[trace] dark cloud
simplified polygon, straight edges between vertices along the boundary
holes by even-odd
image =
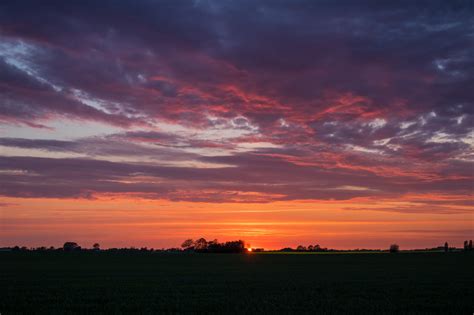
[[[381,6],[368,1],[359,4],[297,1],[297,3],[266,1],[232,3],[200,1],[173,4],[162,2],[103,2],[99,5],[95,2],[68,3],[51,1],[36,7],[7,2],[2,5],[2,33],[8,38],[21,39],[33,44],[38,49],[31,57],[43,75],[62,86],[80,89],[95,97],[121,103],[117,113],[132,111],[154,116],[158,113],[173,119],[188,119],[192,113],[197,121],[203,108],[213,112],[213,106],[222,105],[234,114],[244,114],[264,125],[269,117],[287,116],[295,119],[303,115],[314,115],[333,105],[331,95],[349,94],[364,96],[367,100],[361,104],[364,114],[372,112],[386,114],[397,104],[403,104],[400,112],[439,109],[459,104],[472,105],[473,93],[467,87],[473,83],[472,71],[474,65],[469,37],[473,30],[472,12],[468,6],[431,3],[404,6],[390,5]],[[162,76],[158,81],[146,80],[154,76]],[[265,115],[258,114],[262,104],[265,108]],[[291,107],[284,111],[276,106]],[[359,116],[357,111],[348,114]],[[38,22],[48,20],[48,25]]]
[[[85,197],[103,193],[132,193],[148,198],[159,199],[205,201],[234,201],[231,194],[254,194],[240,201],[261,201],[306,199],[348,199],[358,197],[395,197],[414,191],[418,193],[430,193],[435,192],[468,194],[471,187],[471,180],[450,180],[417,182],[401,176],[391,181],[368,172],[353,171],[346,169],[319,169],[296,165],[283,160],[249,154],[245,154],[232,157],[206,158],[206,161],[228,164],[232,167],[211,168],[175,167],[136,163],[111,162],[87,159],[57,159],[25,157],[0,157],[0,169],[2,173],[0,194],[8,196],[17,197]],[[262,200],[260,196],[269,196]]]
[[[473,8],[468,3],[437,1],[405,3],[370,1],[131,1],[31,2],[1,1],[0,10],[0,123],[45,127],[58,118],[99,122],[132,129],[111,135],[66,141],[1,138],[0,143],[3,147],[83,154],[92,160],[38,160],[34,158],[3,158],[4,168],[22,169],[27,173],[11,173],[2,189],[4,195],[75,196],[89,192],[139,192],[177,200],[238,200],[233,191],[254,192],[270,195],[277,199],[344,199],[361,196],[399,195],[409,191],[467,193],[473,174],[472,169],[474,59],[472,39],[474,28]],[[208,138],[155,130],[158,121],[192,127],[195,132],[230,129],[242,132],[236,137]],[[190,161],[225,166],[218,169],[181,168],[147,165],[151,161]],[[148,158],[147,163],[124,164],[93,160],[101,156]],[[126,184],[126,178],[135,174],[165,179],[166,183],[137,182]],[[227,154],[203,154],[206,149],[225,149]],[[254,148],[243,153],[242,144],[255,144]],[[273,143],[275,148],[259,147],[258,142]],[[91,170],[86,177],[76,169]],[[45,164],[43,170],[29,163]],[[199,197],[196,191],[212,191]]]
[[[45,140],[14,138],[0,138],[0,146],[28,149],[35,149],[53,152],[66,152],[83,154],[92,157],[102,156],[117,157],[125,157],[152,158],[156,160],[170,160],[177,161],[199,159],[200,155],[179,151],[173,149],[173,144],[167,145],[161,143],[162,138],[156,138],[153,143],[158,145],[150,147],[146,147],[134,142],[126,141],[121,141],[120,135],[103,138],[96,137],[80,139],[75,141]],[[127,136],[134,134],[136,138],[139,133],[131,133],[124,134]]]
[[[34,126],[34,122],[47,119],[60,118],[80,119],[104,122],[121,126],[126,126],[132,123],[127,117],[110,114],[83,103],[74,98],[70,90],[55,88],[54,84],[41,77],[36,76],[30,72],[8,63],[5,59],[0,58],[0,96],[2,100],[0,107],[0,121],[24,123]],[[140,124],[139,119],[134,122]]]

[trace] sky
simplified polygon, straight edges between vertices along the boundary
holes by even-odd
[[[331,248],[386,248],[396,242],[402,249],[440,246],[446,241],[460,248],[464,240],[474,238],[474,8],[469,1],[278,1],[244,1],[9,1],[0,1],[0,246],[60,246],[66,241],[75,241],[87,248],[97,241],[104,247],[175,247],[188,237],[226,240],[243,239],[254,247],[271,248],[315,244]]]

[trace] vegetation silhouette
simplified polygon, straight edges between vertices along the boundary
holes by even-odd
[[[234,241],[230,241],[223,243],[219,243],[217,239],[211,241],[207,241],[203,238],[199,238],[198,240],[194,241],[192,239],[188,239],[183,242],[181,246],[184,251],[191,251],[201,253],[242,253],[248,251],[245,247],[245,242],[242,240]]]
[[[472,240],[465,240],[464,243],[464,251],[472,251],[473,247],[472,242]]]
[[[337,251],[333,249],[323,248],[318,244],[314,245],[310,245],[306,246],[302,245],[299,245],[294,249],[290,247],[286,247],[279,250],[279,251],[286,252],[292,252],[294,251],[299,252],[318,252]]]
[[[389,252],[392,253],[398,253],[400,251],[399,246],[398,244],[391,244],[389,248]]]
[[[65,242],[63,246],[63,250],[66,251],[77,251],[81,250],[81,247],[75,242]]]
[[[182,243],[180,247],[162,248],[158,249],[143,247],[138,248],[134,247],[101,249],[99,243],[95,242],[91,248],[83,248],[76,242],[69,241],[64,243],[62,247],[56,248],[52,246],[47,247],[43,246],[29,248],[25,246],[0,247],[0,251],[29,251],[50,252],[54,251],[69,252],[85,252],[89,251],[100,252],[142,252],[140,253],[153,252],[188,253],[236,253],[259,252],[348,252],[386,252],[395,253],[400,252],[400,248],[398,244],[391,244],[388,249],[368,249],[364,248],[350,249],[333,249],[322,247],[318,244],[305,246],[300,244],[295,248],[289,247],[273,250],[266,250],[263,248],[252,248],[242,240],[220,242],[216,239],[208,241],[204,238],[198,238],[197,240],[187,239]],[[443,252],[472,251],[472,240],[464,240],[462,248],[449,247],[448,242],[441,246],[429,248],[402,250],[405,252],[429,251],[438,252]]]

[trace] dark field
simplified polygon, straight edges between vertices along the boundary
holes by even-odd
[[[472,314],[474,303],[474,255],[470,253],[329,254],[288,255],[280,254],[184,254],[83,252],[73,253],[6,252],[0,254],[1,291],[0,304],[0,314],[5,315],[15,313],[33,314],[44,313],[54,314],[77,313],[220,313],[303,313],[420,314]]]

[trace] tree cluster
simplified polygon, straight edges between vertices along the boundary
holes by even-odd
[[[464,250],[467,251],[472,251],[473,249],[473,247],[472,240],[467,241],[466,239],[464,242]]]
[[[188,239],[183,242],[181,246],[185,251],[192,251],[202,253],[241,253],[246,251],[245,242],[241,240],[235,241],[230,241],[223,243],[219,243],[217,239],[211,241],[207,241],[203,237],[196,240]]]
[[[285,252],[295,252],[293,251],[302,252],[320,252],[333,251],[327,248],[323,248],[318,244],[315,245],[310,245],[306,246],[300,245],[297,246],[296,249],[289,247],[283,248],[278,251]]]
[[[82,248],[75,242],[65,242],[63,246],[63,250],[66,251],[70,252],[71,251],[80,251]]]
[[[323,248],[318,244],[314,245],[310,245],[306,247],[306,246],[301,245],[297,246],[296,251],[311,252],[319,252],[328,251],[328,249],[327,248]]]

